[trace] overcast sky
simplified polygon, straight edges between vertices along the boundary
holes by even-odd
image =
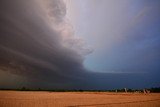
[[[23,86],[30,88],[69,89],[102,89],[125,88],[123,87],[132,88],[143,88],[160,86],[160,38],[160,0],[16,0],[12,1],[8,0],[1,0],[0,3],[0,88],[19,88]]]

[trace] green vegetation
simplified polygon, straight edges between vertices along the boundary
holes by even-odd
[[[57,92],[125,92],[125,90],[124,89],[120,89],[108,90],[89,90],[75,89],[70,90],[60,89],[40,89],[42,88],[35,89],[31,89],[24,87],[23,87],[19,89],[11,89],[1,88],[0,90],[7,90],[22,91],[42,91]],[[153,93],[160,93],[160,87],[155,87],[154,88],[150,88],[146,89]],[[127,89],[127,92],[143,92],[143,89]]]

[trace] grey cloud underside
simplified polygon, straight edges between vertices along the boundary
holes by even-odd
[[[21,76],[20,80],[16,80],[15,82],[20,81],[28,81],[23,83],[19,84],[23,86],[26,85],[32,88],[32,87],[53,88],[59,88],[76,89],[74,88],[83,89],[102,89],[116,87],[132,86],[135,87],[131,84],[138,80],[134,77],[137,77],[136,74],[108,74],[94,73],[88,72],[83,65],[84,56],[77,51],[69,47],[64,46],[61,32],[51,27],[52,25],[47,21],[49,20],[53,21],[53,25],[55,28],[57,24],[63,22],[66,11],[65,5],[62,0],[16,0],[12,1],[8,0],[1,0],[0,3],[0,73],[5,72],[16,75]],[[156,77],[148,74],[144,76],[143,74],[139,74],[138,78],[149,81],[147,77]],[[48,10],[46,14],[41,5],[37,4],[40,2],[44,2]],[[10,79],[8,75],[1,76],[0,81]],[[71,45],[76,45],[80,48],[78,41]],[[127,81],[130,77],[130,85],[126,82],[121,81]],[[148,83],[142,86],[145,87],[150,85]],[[14,82],[11,86],[7,85],[10,87],[14,87]],[[90,53],[88,50],[86,53]],[[140,84],[144,82],[142,80]]]
[[[77,82],[83,80],[82,75],[85,70],[82,63],[83,59],[79,54],[72,50],[68,48],[63,47],[61,43],[61,36],[59,32],[54,30],[49,27],[43,18],[43,13],[40,12],[38,6],[36,7],[35,1],[32,2],[31,0],[27,1],[16,0],[13,2],[6,0],[1,0],[0,7],[0,66],[4,71],[27,77],[32,80],[50,83],[54,83],[59,82],[57,83],[71,82],[77,80]],[[54,15],[58,15],[54,17],[59,20],[64,16],[57,13],[61,10],[53,10]],[[56,1],[51,1],[57,5],[57,2],[61,5],[58,0]]]

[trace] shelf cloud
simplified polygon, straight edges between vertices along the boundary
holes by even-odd
[[[15,88],[25,86],[31,88],[64,89],[102,89],[118,87],[143,87],[154,86],[160,83],[157,75],[159,70],[159,60],[158,60],[160,51],[158,50],[159,44],[159,36],[144,36],[132,32],[139,32],[137,29],[145,30],[144,26],[140,26],[146,14],[152,16],[151,12],[154,13],[155,17],[146,18],[145,22],[151,18],[160,17],[155,13],[158,13],[158,8],[146,7],[144,8],[131,18],[133,20],[126,20],[122,17],[116,17],[121,16],[129,17],[125,14],[127,6],[123,6],[123,4],[128,5],[128,0],[118,1],[121,5],[116,4],[117,8],[112,10],[108,10],[113,6],[105,6],[107,1],[93,1],[87,0],[88,5],[82,5],[83,9],[78,11],[75,14],[80,24],[84,25],[84,28],[89,36],[80,36],[75,33],[75,29],[77,30],[66,16],[67,12],[66,2],[62,0],[0,0],[0,82],[1,88],[7,87],[8,88]],[[84,63],[88,57],[88,56],[93,54],[94,59],[89,61],[89,65],[91,65],[93,69],[97,67],[93,73],[92,70],[87,69]],[[122,15],[119,11],[121,7],[125,11]],[[96,71],[101,65],[102,66],[103,71]],[[153,44],[149,46],[152,48],[152,52],[148,48],[148,43]],[[89,15],[94,16],[97,12],[97,16],[90,19]],[[150,72],[154,66],[155,73]],[[108,14],[103,14],[104,10],[107,10]],[[89,43],[94,46],[97,48],[91,48]],[[98,54],[104,55],[101,57],[97,57]],[[84,13],[84,18],[79,16]],[[134,53],[137,49],[139,53],[135,54]],[[76,3],[84,3],[77,0]],[[130,72],[131,69],[137,72]],[[120,26],[124,24],[126,28]],[[87,12],[84,9],[89,8]],[[114,0],[111,4],[115,4]],[[122,28],[124,32],[120,32]],[[89,38],[87,42],[85,38]],[[153,67],[147,66],[151,64]],[[107,72],[105,71],[115,71],[113,72]],[[137,85],[133,85],[136,81]],[[112,34],[114,36],[107,36]],[[139,60],[137,63],[137,56]],[[152,64],[148,61],[154,62]],[[150,53],[152,54],[144,54],[145,53]],[[100,4],[97,7],[96,4]],[[150,23],[152,22],[148,21],[146,22]],[[114,24],[118,22],[118,25]],[[106,28],[108,29],[106,34]],[[150,40],[153,41],[146,42]],[[143,72],[138,73],[139,71]],[[144,64],[144,66],[140,65]]]
[[[46,86],[50,84],[54,86],[54,84],[74,84],[74,81],[84,81],[83,74],[87,71],[83,65],[83,61],[86,54],[92,52],[92,49],[85,47],[85,43],[83,39],[74,37],[74,32],[71,25],[67,21],[65,17],[66,13],[66,8],[64,2],[61,0],[27,0],[29,1],[21,0],[10,1],[8,0],[1,0],[0,5],[0,49],[0,67],[2,71],[21,76],[27,77],[27,79],[33,82],[38,81],[37,83],[38,85],[47,84]]]

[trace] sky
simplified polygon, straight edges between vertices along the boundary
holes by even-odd
[[[129,88],[142,88],[159,87],[160,85],[160,37],[160,0],[16,0],[12,1],[8,0],[1,0],[0,3],[0,88],[20,88],[24,86],[30,88],[55,89],[104,89]]]

